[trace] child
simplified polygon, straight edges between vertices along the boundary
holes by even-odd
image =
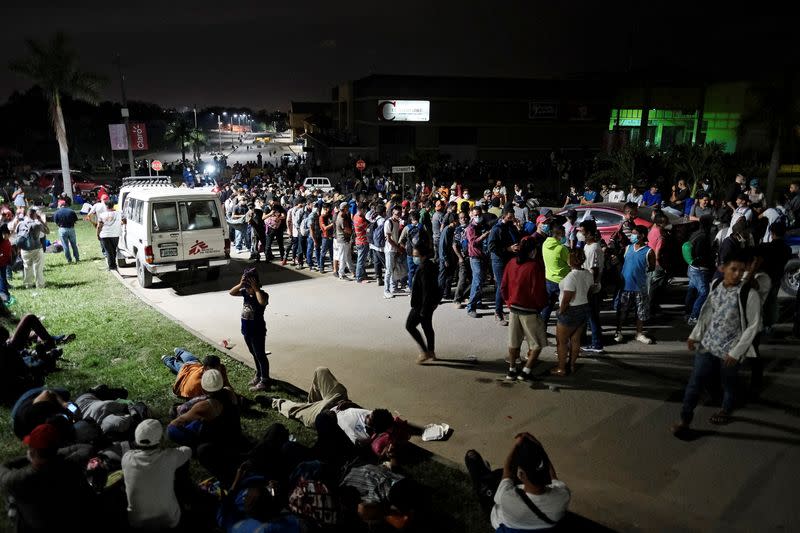
[[[741,280],[748,267],[747,259],[741,252],[730,256],[721,267],[722,281],[713,283],[708,298],[702,308],[697,323],[687,341],[688,350],[695,352],[694,365],[684,396],[680,422],[671,429],[676,436],[685,435],[692,421],[694,409],[698,402],[701,389],[710,376],[717,371],[721,374],[723,397],[721,409],[710,418],[710,422],[717,425],[728,424],[734,403],[734,393],[738,368],[743,359],[757,356],[752,343],[761,326],[761,301],[759,293]]]
[[[9,268],[13,264],[14,256],[13,250],[10,239],[10,231],[5,223],[0,226],[0,298],[5,305],[9,306],[15,303],[15,298],[9,294],[8,272]]]

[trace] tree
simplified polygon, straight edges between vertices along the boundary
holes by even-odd
[[[72,198],[72,186],[69,162],[69,149],[61,103],[62,93],[67,93],[74,97],[94,102],[99,99],[98,87],[106,81],[101,75],[81,70],[78,65],[76,55],[69,45],[67,37],[62,32],[58,32],[49,41],[42,43],[30,39],[26,40],[29,56],[9,64],[11,70],[32,80],[42,88],[47,98],[51,120],[59,147],[64,190],[68,196]]]
[[[181,114],[172,122],[168,126],[164,136],[165,140],[177,142],[181,152],[181,164],[184,164],[186,160],[186,149],[189,137],[193,129],[190,124],[187,118]]]
[[[681,144],[674,146],[669,155],[670,162],[676,171],[686,173],[691,181],[691,193],[693,198],[697,187],[702,179],[709,178],[712,182],[715,188],[721,187],[724,176],[724,165],[723,161],[724,147],[721,143],[712,142],[704,145]]]
[[[207,139],[205,134],[200,129],[192,129],[188,134],[186,141],[187,146],[192,147],[193,157],[196,163],[199,160],[202,149],[207,145]]]

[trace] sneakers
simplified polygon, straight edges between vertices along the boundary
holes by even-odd
[[[160,359],[163,364],[165,364],[166,360],[171,356],[168,355],[162,355]]]
[[[254,385],[249,387],[250,392],[258,392],[265,391],[269,389],[269,385],[267,381],[263,380],[260,380],[259,382]]]
[[[474,311],[469,311],[466,315],[472,318],[479,318],[478,314]]]
[[[518,379],[519,375],[519,374],[516,369],[509,369],[505,378],[505,380],[510,381],[514,381]]]
[[[623,335],[622,335],[621,331],[617,331],[614,336],[614,341],[618,343],[622,343],[624,339]]]
[[[351,278],[346,275],[343,275],[339,276],[339,279],[345,281],[353,281],[353,278]]]
[[[384,292],[383,297],[385,299],[390,299],[394,298],[394,294],[388,292]]]
[[[529,381],[533,380],[533,376],[532,372],[527,372],[527,374],[524,370],[519,372],[516,378],[519,382]]]
[[[592,353],[597,353],[599,354],[604,352],[604,348],[595,346],[589,345],[581,347],[581,351]]]
[[[641,333],[639,333],[635,336],[635,340],[644,344],[648,345],[653,344],[653,340],[645,335]]]

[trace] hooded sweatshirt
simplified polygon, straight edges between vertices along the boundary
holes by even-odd
[[[547,280],[557,284],[564,279],[570,271],[570,268],[568,260],[569,256],[569,251],[566,247],[553,237],[548,237],[544,242],[542,246],[542,255],[545,266],[545,276]]]

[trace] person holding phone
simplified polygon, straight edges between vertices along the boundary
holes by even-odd
[[[254,359],[256,370],[255,376],[250,383],[250,391],[254,392],[267,390],[270,382],[269,371],[269,363],[266,355],[265,344],[267,330],[264,318],[264,313],[269,297],[268,293],[262,290],[258,273],[255,268],[246,268],[239,283],[229,291],[230,296],[243,297],[243,306],[241,316],[241,332],[247,346]]]

